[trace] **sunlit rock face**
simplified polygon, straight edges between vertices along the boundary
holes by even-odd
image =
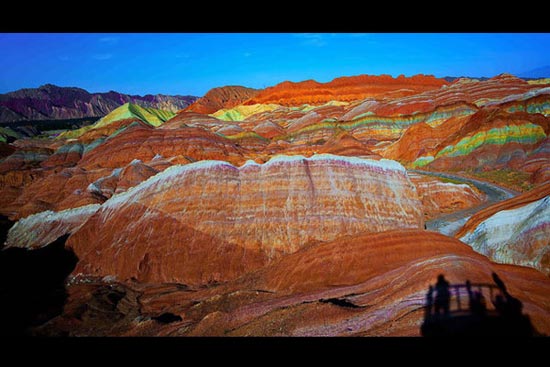
[[[512,264],[533,267],[550,276],[550,184],[548,183],[531,191],[487,208],[473,216],[455,236],[462,241],[468,244],[475,250],[500,263]]]
[[[240,86],[227,86],[223,87],[214,88],[207,92],[205,96],[201,97],[184,110],[188,112],[195,112],[205,114],[211,114],[221,109],[234,107],[240,104],[254,96],[259,92],[259,90]]]
[[[154,169],[149,172],[126,172],[118,191],[131,187],[170,165],[208,159],[220,159],[236,164],[242,164],[246,160],[241,150],[257,146],[261,149],[266,144],[266,139],[252,132],[253,136],[235,136],[233,141],[222,136],[201,128],[187,126],[164,129],[158,129],[140,120],[125,118],[129,107],[125,104],[84,131],[68,131],[78,137],[42,142],[37,139],[27,141],[19,140],[18,148],[12,154],[0,161],[0,213],[17,219],[46,210],[58,211],[94,203],[101,203],[116,191],[117,173],[112,171],[123,169],[137,159]],[[88,190],[89,185],[99,180],[102,187],[97,190]],[[149,120],[154,120],[149,110],[140,108],[141,114],[149,116]],[[120,113],[125,117],[121,120],[115,120]],[[156,167],[163,160],[165,167]],[[243,149],[237,147],[237,143],[243,144]]]
[[[451,118],[441,125],[436,127],[432,127],[423,121],[412,125],[403,131],[403,134],[393,143],[383,150],[383,155],[389,159],[397,160],[406,165],[416,161],[416,166],[422,166],[422,163],[429,158],[429,162],[433,160],[429,152],[436,151],[440,144],[451,135],[455,133],[463,127],[469,121],[469,117],[455,117]]]
[[[53,172],[45,177],[37,178],[32,182],[19,190],[15,199],[2,207],[2,211],[7,214],[13,219],[18,219],[47,210],[52,211],[60,211],[90,204],[101,204],[115,193],[123,192],[136,185],[159,172],[160,171],[138,160],[134,160],[124,167],[112,169],[108,168],[100,168],[89,171],[78,167],[65,168],[58,172]],[[155,162],[152,162],[153,167]]]
[[[35,180],[47,176],[50,172],[41,168],[41,164],[48,161],[55,149],[50,147],[48,143],[30,139],[26,140],[20,139],[9,145],[9,154],[7,156],[0,158],[0,212],[2,215],[11,216],[17,212],[16,208],[8,208],[21,194],[26,186],[30,184]]]
[[[81,260],[75,272],[96,275],[114,275],[121,279],[136,278],[143,281],[179,281],[193,284],[231,279],[313,242],[332,240],[339,236],[367,232],[376,232],[398,228],[423,228],[423,214],[416,190],[410,181],[404,168],[396,162],[387,160],[380,161],[324,155],[317,155],[310,158],[299,156],[279,156],[262,165],[250,161],[240,167],[219,161],[207,161],[170,168],[122,194],[113,196],[67,241]]]
[[[485,195],[478,190],[468,185],[445,182],[432,177],[429,177],[413,173],[409,173],[409,177],[417,189],[418,194],[423,206],[424,214],[426,219],[431,219],[443,214],[457,211],[473,207],[481,204],[485,200]]]
[[[34,180],[23,188],[17,198],[7,205],[2,208],[3,212],[8,214],[13,219],[18,219],[23,218],[29,215],[48,210],[59,211],[86,205],[100,203],[105,200],[86,190],[89,185],[102,177],[111,175],[112,170],[106,168],[89,171],[76,167],[70,167],[62,170]]]
[[[92,204],[72,209],[68,209],[60,212],[46,211],[32,215],[20,220],[9,230],[8,237],[5,243],[6,247],[17,247],[31,249],[39,248],[48,245],[60,237],[74,232],[84,224],[88,218],[96,212],[100,206],[99,204]]]
[[[254,127],[253,130],[255,132],[259,135],[265,138],[270,139],[275,137],[284,135],[285,131],[282,127],[275,123],[270,121],[266,121],[264,122],[259,124]]]
[[[535,185],[545,184],[543,183],[550,181],[550,138],[548,137],[543,141],[541,142],[535,150],[526,155],[520,156],[517,159],[511,160],[509,165],[513,168],[531,174],[530,181]]]
[[[214,159],[225,159],[232,162],[238,162],[243,161],[241,154],[231,141],[203,129],[197,128],[186,128],[163,130],[135,126],[113,137],[85,155],[78,165],[88,169],[103,167],[117,168],[126,165],[136,158],[146,163],[158,155],[165,157],[185,156],[195,160]]]
[[[296,83],[287,81],[265,89],[244,103],[248,105],[273,103],[285,106],[298,106],[304,104],[322,104],[332,100],[345,101],[357,100],[375,96],[405,96],[429,90],[436,89],[449,83],[443,79],[439,79],[432,76],[418,75],[410,77],[401,76],[394,78],[388,75],[373,76],[365,75],[337,78],[327,83],[321,83],[311,80]]]
[[[550,90],[540,86],[532,85],[521,79],[508,74],[502,74],[485,81],[479,81],[472,79],[461,78],[446,86],[410,96],[399,98],[392,98],[372,106],[368,110],[378,115],[385,116],[393,116],[427,112],[439,107],[461,103],[466,103],[478,108],[485,106],[503,105],[510,108],[510,112],[523,110],[521,104],[527,112],[544,111],[548,104],[539,100],[535,101],[528,101],[535,96],[547,94]]]
[[[426,167],[437,170],[451,170],[490,167],[494,169],[508,167],[518,160],[524,161],[526,156],[532,152],[544,142],[550,129],[550,119],[541,115],[534,115],[521,112],[508,113],[500,109],[486,108],[469,117],[466,121],[458,121],[451,127],[449,121],[434,129],[411,127],[411,134],[405,133],[402,139],[395,143],[396,147],[392,147],[393,156],[405,159],[414,157],[403,152],[406,148],[408,142],[415,144],[419,141],[432,139],[431,148],[427,145],[410,165],[414,167]],[[423,140],[420,134],[415,134],[421,131],[425,132]],[[443,136],[440,132],[448,130],[447,136]]]

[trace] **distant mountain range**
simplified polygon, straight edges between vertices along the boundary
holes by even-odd
[[[523,78],[546,78],[550,77],[550,65],[546,65],[548,66],[545,66],[528,71],[521,73],[519,76]]]
[[[491,79],[488,77],[477,77],[461,76],[457,77],[451,76],[447,76],[442,78],[451,83],[456,80],[459,79],[463,78],[470,79],[475,79],[481,81],[485,81]]]
[[[26,88],[0,95],[0,123],[5,123],[44,120],[42,124],[49,124],[48,120],[64,120],[103,117],[118,107],[126,103],[132,103],[144,107],[176,112],[185,109],[196,112],[205,113],[211,113],[220,110],[221,106],[230,107],[242,103],[248,104],[262,102],[254,100],[255,96],[266,98],[265,94],[274,93],[286,83],[281,84],[263,91],[238,86],[215,88],[210,91],[202,98],[188,95],[184,96],[178,95],[172,96],[159,94],[142,96],[125,94],[114,91],[103,93],[91,93],[83,89],[74,87],[61,87],[51,84],[47,84],[37,88]],[[383,82],[384,76],[355,76],[336,80],[325,84],[309,81],[292,84],[291,90],[299,94],[304,98],[304,89],[311,89],[311,93],[318,88],[330,88],[333,82],[336,86],[344,83],[359,84],[367,88],[373,84],[379,84]],[[550,77],[550,66],[545,66],[520,74],[520,77],[527,80]],[[440,79],[450,82],[463,77],[448,76]],[[395,83],[402,79],[387,77],[387,82]],[[409,84],[418,81],[414,78],[402,78]],[[466,77],[484,81],[490,79],[486,77]],[[312,97],[303,101],[303,103],[320,102],[315,99],[310,101]],[[331,99],[336,92],[332,91],[327,98]],[[274,101],[285,104],[282,100]],[[435,82],[439,79],[432,77]]]
[[[113,91],[102,93],[90,93],[84,89],[73,87],[61,87],[50,84],[46,84],[38,88],[23,89],[5,94],[0,94],[0,123],[20,121],[39,120],[76,119],[80,118],[105,116],[116,108],[128,102],[146,107],[176,112],[187,107],[199,98],[194,96],[171,96],[158,94],[141,96],[124,94]]]
[[[538,68],[517,74],[517,77],[521,78],[525,80],[531,80],[535,79],[550,78],[550,66],[546,66]],[[464,78],[471,79],[475,79],[481,81],[485,81],[491,79],[491,77],[483,77],[461,76],[447,76],[442,78],[451,83],[452,82],[457,79]]]

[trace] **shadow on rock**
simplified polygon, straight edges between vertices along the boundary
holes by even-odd
[[[0,336],[32,335],[32,328],[43,324],[54,317],[61,314],[67,298],[67,293],[65,287],[65,279],[76,266],[78,259],[72,251],[65,249],[65,242],[69,236],[63,236],[41,249],[31,250],[12,248],[0,250],[0,325]],[[2,232],[0,236],[4,238],[10,223],[4,220],[2,224]]]
[[[522,313],[522,302],[508,293],[505,284],[497,274],[492,274],[494,283],[472,283],[468,280],[465,284],[451,284],[445,279],[443,274],[439,275],[435,286],[430,285],[426,295],[425,316],[421,329],[422,335],[427,337],[448,336],[537,336],[538,334],[532,325],[528,316]],[[490,305],[486,300],[490,299]]]

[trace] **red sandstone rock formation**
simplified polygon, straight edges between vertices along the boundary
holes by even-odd
[[[200,128],[186,127],[176,127],[165,129],[155,129],[130,119],[124,119],[99,129],[89,131],[76,140],[59,141],[21,140],[15,141],[18,147],[12,154],[0,161],[0,212],[13,218],[19,218],[45,210],[62,210],[89,204],[102,202],[116,191],[124,190],[140,182],[151,175],[173,164],[185,164],[197,160],[220,159],[240,165],[246,160],[241,151],[246,149],[247,140],[240,141],[244,145],[241,150],[231,141],[219,135]],[[143,161],[153,167],[152,171],[142,176],[127,179],[123,177],[120,184],[118,177],[112,176],[112,169],[122,169],[136,159]],[[95,144],[115,131],[119,132],[89,151],[84,153],[85,145]],[[101,189],[89,191],[87,187],[99,179]],[[266,144],[263,140],[258,147],[251,142],[248,148],[262,149]],[[117,131],[126,127],[122,132]]]
[[[238,125],[234,124],[227,124],[221,128],[216,131],[219,134],[221,134],[225,136],[229,136],[236,135],[245,131],[243,128]]]
[[[378,151],[385,157],[398,160],[406,165],[410,164],[420,157],[436,158],[427,164],[428,169],[442,170],[489,169],[512,168],[529,172],[535,172],[548,158],[548,153],[544,148],[544,138],[550,130],[550,119],[540,114],[531,114],[523,112],[508,113],[499,107],[484,107],[473,115],[460,117],[452,117],[437,127],[431,127],[424,123],[414,124],[407,129],[398,141]],[[532,155],[532,162],[527,161]]]
[[[220,159],[235,163],[240,163],[244,162],[242,155],[232,142],[220,136],[200,128],[158,129],[136,126],[128,129],[105,142],[85,155],[80,162],[79,166],[88,169],[105,167],[116,168],[125,166],[135,159],[148,162],[158,155],[165,157],[173,157],[180,156],[187,157],[191,160]]]
[[[509,165],[513,169],[531,174],[530,182],[535,185],[540,185],[550,180],[550,138],[547,138],[541,142],[535,150],[524,155],[519,155],[510,160]]]
[[[340,106],[325,105],[310,110],[285,107],[248,117],[245,121],[226,122],[197,112],[182,112],[156,129],[127,119],[88,132],[76,139],[20,139],[10,145],[11,154],[0,160],[0,212],[16,219],[24,217],[10,233],[9,246],[37,248],[64,234],[74,233],[68,242],[81,260],[74,274],[118,279],[125,295],[119,304],[110,305],[124,316],[116,325],[106,319],[106,335],[418,335],[426,287],[443,270],[451,282],[490,281],[490,271],[497,270],[514,294],[520,298],[538,330],[550,333],[549,281],[542,273],[523,267],[496,265],[453,238],[407,228],[422,228],[424,218],[476,205],[482,198],[469,187],[439,183],[431,179],[409,176],[397,165],[381,159],[379,154],[409,163],[480,133],[508,126],[515,127],[528,123],[540,126],[546,137],[533,143],[503,140],[503,144],[483,144],[469,152],[436,159],[430,169],[461,169],[471,167],[508,167],[531,174],[531,182],[543,183],[548,180],[548,136],[550,128],[549,118],[521,110],[542,111],[549,96],[516,78],[504,75],[485,82],[459,81],[439,89],[440,80],[424,84],[417,78],[362,77],[337,79],[330,83],[284,83],[261,92],[246,104],[257,103],[258,99],[287,105],[320,104],[336,99],[350,101],[367,96],[377,97]],[[71,297],[64,316],[72,322],[67,333],[98,334],[98,320],[82,318],[83,301],[101,307],[95,291],[108,286],[100,282],[96,285],[70,285]],[[514,199],[492,206],[473,216],[457,236],[475,232],[482,222],[506,210],[523,208],[550,195],[547,184]],[[243,102],[244,95],[213,93],[213,100],[197,103],[196,108],[226,108]],[[261,166],[250,162],[239,168],[248,158],[262,164],[277,154],[313,156],[316,152],[373,159],[281,157]],[[522,257],[537,256],[544,272],[548,264],[543,253],[518,239]],[[166,325],[147,318],[168,312],[181,316],[183,320]],[[173,165],[215,159],[225,162],[200,162],[163,171]],[[539,236],[547,222],[525,235]],[[429,111],[419,124],[412,113]],[[380,122],[374,114],[393,116]],[[182,282],[174,286],[155,282]],[[368,234],[398,228],[402,230]]]
[[[378,115],[387,116],[403,115],[422,112],[427,112],[433,110],[437,107],[447,105],[466,102],[475,104],[479,107],[489,104],[504,103],[509,102],[505,99],[516,94],[519,99],[522,94],[536,89],[540,89],[540,86],[531,85],[522,79],[513,76],[508,74],[502,74],[485,81],[477,81],[465,79],[458,79],[451,84],[443,88],[435,89],[414,95],[402,98],[396,98],[388,99],[368,110]]]
[[[435,178],[409,172],[409,177],[416,187],[423,206],[425,218],[427,220],[435,218],[445,213],[449,213],[465,209],[479,205],[484,201],[485,195],[475,188],[465,184],[458,184],[443,182]]]
[[[269,139],[279,136],[285,135],[285,130],[279,125],[270,121],[266,121],[262,123],[257,125],[253,129],[254,132],[263,137]]]
[[[27,217],[18,221],[10,230],[5,245],[7,247],[17,247],[29,249],[34,249],[46,246],[65,234],[73,233],[85,223],[85,221],[99,209],[100,205],[93,204],[58,212],[44,211]]]
[[[111,173],[112,169],[99,169],[91,171],[86,171],[76,167],[72,167],[33,181],[25,187],[17,198],[11,203],[2,208],[3,212],[9,214],[11,219],[19,219],[35,213],[47,210],[51,210],[58,211],[90,204],[102,203],[104,199],[87,191],[86,188],[92,183],[102,177],[107,176]]]
[[[406,77],[402,75],[396,78],[386,75],[376,76],[361,75],[357,76],[337,78],[327,83],[321,83],[311,80],[296,83],[287,81],[261,91],[255,96],[246,101],[246,105],[273,103],[285,106],[299,106],[303,104],[319,105],[333,100],[342,101],[351,101],[373,97],[378,97],[392,93],[393,97],[406,96],[438,88],[448,84],[445,80],[436,78],[432,76],[417,75],[412,77]]]
[[[62,167],[71,167],[77,164],[81,158],[84,151],[84,147],[81,143],[76,143],[72,144],[68,143],[68,144],[62,146],[53,154],[40,164],[43,168]]]
[[[195,112],[205,114],[211,114],[221,109],[234,107],[255,96],[260,90],[238,86],[226,86],[222,87],[214,88],[207,92],[206,95],[200,98],[192,104],[183,110],[187,112]]]
[[[420,205],[415,190],[402,166],[392,161],[375,161],[324,155],[308,159],[299,156],[274,158],[263,166],[250,162],[239,168],[224,162],[205,162],[169,168],[123,194],[112,197],[67,242],[80,259],[75,273],[103,276],[112,275],[122,280],[133,278],[148,282],[181,282],[185,284],[201,284],[232,279],[313,242],[331,240],[343,234],[381,231],[393,228],[422,228],[423,221]]]
[[[138,160],[134,160],[127,166],[121,170],[115,191],[115,193],[119,193],[127,191],[130,188],[136,186],[150,177],[156,175],[159,171],[151,166],[143,164],[144,163]]]
[[[337,131],[332,137],[327,140],[319,150],[319,152],[333,154],[343,156],[351,156],[377,159],[381,158],[378,154],[374,153],[370,150],[370,146],[356,139],[348,133],[344,131]]]
[[[437,149],[445,139],[459,130],[468,122],[469,116],[464,117],[455,117],[451,118],[441,125],[433,128],[424,122],[412,125],[404,132],[400,139],[383,150],[384,155],[388,158],[397,160],[403,163],[407,163],[414,162],[417,158],[425,155]]]
[[[489,139],[478,147],[467,154],[445,155],[430,163],[429,167],[438,170],[461,169],[491,166],[494,169],[505,167],[512,158],[518,151],[522,151],[524,155],[534,150],[541,144],[540,140],[522,142],[520,138],[508,138],[505,133],[500,133],[501,139],[492,143]],[[540,114],[530,114],[523,112],[508,113],[496,108],[484,108],[475,114],[455,133],[451,134],[436,147],[432,154],[450,146],[455,146],[466,138],[471,138],[482,132],[490,133],[492,129],[500,129],[505,128],[519,129],[527,125],[534,126],[538,125],[545,135],[550,131],[550,119]]]
[[[216,129],[223,126],[227,123],[211,116],[200,113],[192,112],[180,112],[159,127],[161,129],[177,129],[185,127],[199,127],[207,129]]]
[[[22,218],[32,214],[47,210],[59,211],[79,207],[85,205],[102,203],[114,194],[123,192],[170,166],[163,161],[157,162],[162,165],[154,164],[159,170],[144,164],[138,160],[134,160],[125,167],[116,169],[102,168],[87,171],[77,167],[64,169],[58,172],[54,172],[47,176],[39,177],[29,182],[24,182],[20,190],[16,191],[10,201],[5,202],[1,212],[13,219]],[[10,182],[12,186],[18,182]],[[4,192],[10,193],[9,189]]]
[[[151,335],[174,336],[190,335],[239,336],[376,336],[418,336],[424,315],[425,295],[429,285],[434,283],[438,274],[443,273],[452,284],[463,283],[467,280],[476,283],[492,283],[491,272],[496,272],[505,283],[509,292],[523,303],[523,309],[539,332],[548,334],[550,330],[550,307],[547,301],[550,290],[550,280],[540,272],[528,268],[495,264],[459,241],[436,233],[419,230],[401,230],[370,234],[357,234],[306,247],[258,271],[222,285],[206,288],[190,288],[172,284],[76,284],[69,287],[70,297],[63,316],[50,323],[59,332],[66,332],[70,335]],[[117,305],[106,302],[109,309],[119,315],[114,323],[109,319],[102,321],[87,316],[85,304],[93,304],[101,310],[101,298],[95,301],[93,295],[107,295],[110,289],[123,297]],[[168,312],[182,318],[168,324],[163,324],[150,319]],[[462,306],[466,307],[467,295],[462,294]],[[453,293],[451,303],[455,308],[457,301]],[[208,260],[204,265],[210,267]]]
[[[474,282],[489,282],[491,270],[498,272],[510,288],[511,293],[520,296],[535,325],[546,332],[550,327],[548,316],[550,309],[548,305],[542,306],[545,289],[550,290],[550,281],[541,274],[530,269],[501,266],[493,264],[458,241],[432,232],[414,231],[392,231],[380,233],[339,238],[335,241],[310,247],[289,256],[249,278],[253,286],[249,287],[275,293],[279,302],[272,300],[241,307],[226,317],[220,317],[218,324],[219,329],[232,328],[230,335],[418,335],[427,287],[442,272],[451,283],[461,283],[468,279]],[[324,299],[338,299],[359,307],[357,310],[320,303]],[[536,287],[531,284],[531,276],[537,283]]]
[[[127,119],[122,119],[100,127],[95,127],[78,137],[78,141],[84,144],[89,144],[100,138],[107,138],[112,135],[116,132],[133,124],[138,126],[149,127],[149,125],[140,120],[136,118],[131,118]]]

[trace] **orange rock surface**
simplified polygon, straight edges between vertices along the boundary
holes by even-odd
[[[316,105],[335,100],[340,101],[351,101],[389,94],[395,97],[400,96],[406,96],[421,92],[438,88],[449,83],[443,79],[439,79],[432,76],[417,75],[412,77],[401,76],[394,78],[388,75],[375,76],[361,75],[359,76],[337,78],[327,83],[321,83],[311,80],[296,83],[287,81],[265,89],[245,102],[246,105],[274,103],[286,106],[299,106],[303,104],[309,104]]]
[[[180,112],[174,116],[174,117],[167,121],[158,128],[163,129],[177,129],[185,127],[199,127],[209,129],[218,129],[227,123],[211,116],[199,113],[193,112]]]
[[[71,167],[77,164],[81,158],[84,150],[84,145],[77,143],[73,144],[68,144],[64,145],[58,149],[55,153],[50,156],[39,165],[46,168],[55,167]]]
[[[136,126],[126,130],[105,142],[85,155],[79,163],[79,167],[90,169],[106,167],[113,168],[125,166],[135,159],[145,162],[151,161],[155,156],[170,157],[183,156],[190,160],[221,159],[234,163],[240,163],[244,162],[242,155],[232,142],[204,129],[187,127],[176,129],[158,129]]]
[[[145,127],[150,126],[140,120],[136,118],[131,118],[129,119],[125,119],[119,120],[103,126],[97,127],[86,132],[79,137],[78,136],[78,141],[85,144],[89,144],[98,139],[103,138],[107,138],[119,130],[120,130],[133,124],[138,125]]]
[[[138,160],[134,160],[120,172],[115,193],[119,193],[127,191],[130,188],[135,186],[144,181],[150,177],[156,175],[159,171],[149,166]]]
[[[405,164],[412,161],[414,157],[423,156],[436,157],[426,166],[431,169],[444,171],[449,170],[482,169],[497,169],[516,166],[522,166],[529,154],[533,152],[542,144],[550,129],[550,119],[542,115],[519,112],[510,113],[496,107],[485,107],[469,117],[453,118],[434,128],[423,126],[414,125],[409,128],[411,131],[405,133],[402,138],[387,149],[387,156],[400,160]],[[548,159],[548,153],[542,152],[542,157]]]
[[[401,98],[393,98],[376,105],[371,111],[378,115],[385,116],[393,116],[401,114],[410,114],[416,112],[425,112],[436,109],[436,107],[465,102],[475,104],[479,107],[490,103],[507,102],[505,98],[511,95],[520,95],[529,91],[540,88],[529,84],[524,80],[508,74],[502,74],[485,81],[478,81],[466,79],[460,79],[456,80],[451,84],[444,88],[435,89],[414,95]]]
[[[102,168],[91,170],[84,170],[78,167],[64,169],[58,172],[54,172],[49,175],[35,178],[28,182],[23,181],[20,190],[15,191],[10,201],[6,199],[1,212],[13,219],[22,218],[46,210],[58,211],[78,207],[85,205],[102,203],[116,193],[123,192],[136,185],[159,172],[158,170],[142,163],[141,161],[136,160],[121,169],[114,169]],[[165,165],[160,161],[161,165],[160,171],[172,164]],[[10,185],[15,185],[20,181],[10,182]],[[11,192],[6,189],[5,192]]]
[[[356,139],[348,133],[344,131],[340,131],[335,134],[320,147],[319,152],[344,156],[351,156],[377,159],[381,158],[379,155],[371,151],[369,145]]]
[[[285,134],[285,130],[279,125],[270,121],[266,121],[262,123],[257,125],[253,128],[254,132],[263,137],[269,139],[279,136],[281,136]]]
[[[27,186],[36,180],[41,179],[48,175],[43,169],[9,171],[0,174],[0,214],[13,218],[17,215],[19,208],[11,205],[21,194],[26,186]]]
[[[525,155],[519,156],[515,159],[511,160],[509,164],[511,168],[531,174],[530,182],[535,185],[540,185],[550,180],[550,138],[547,138],[541,142],[535,150]]]
[[[18,221],[9,231],[5,244],[6,247],[17,247],[29,249],[34,249],[46,246],[53,242],[60,237],[73,232],[82,226],[87,219],[99,209],[99,204],[89,205],[57,212],[49,211],[43,211],[38,214],[32,215]]]
[[[451,135],[455,133],[463,127],[468,121],[470,117],[453,117],[441,125],[433,128],[424,122],[412,125],[404,132],[400,139],[383,150],[385,156],[390,159],[394,159],[404,163],[413,162],[419,157],[427,154],[437,149],[438,146]]]
[[[85,190],[91,183],[104,176],[108,176],[112,170],[107,169],[88,171],[83,170],[77,167],[72,167],[36,180],[24,187],[17,199],[3,208],[4,212],[9,214],[10,218],[17,219],[25,217],[32,214],[47,210],[53,210],[57,211],[89,204],[101,203],[104,199]]]
[[[206,95],[200,98],[188,107],[183,110],[187,112],[195,112],[203,114],[210,114],[224,108],[230,108],[236,106],[253,97],[259,92],[259,90],[238,86],[227,86],[223,87],[214,88],[207,92]]]
[[[550,290],[550,279],[534,269],[492,263],[463,243],[437,233],[418,230],[401,230],[342,237],[330,242],[308,246],[258,271],[222,285],[206,288],[192,288],[171,284],[110,283],[110,285],[76,284],[69,287],[70,296],[65,315],[49,324],[72,335],[141,335],[182,336],[186,335],[243,336],[419,336],[424,314],[425,295],[429,285],[434,283],[438,274],[443,273],[450,284],[463,283],[468,280],[474,283],[492,283],[491,273],[496,272],[504,282],[509,292],[523,303],[523,309],[538,332],[548,334],[550,330],[550,306],[547,301]],[[96,296],[102,288],[105,295],[115,291],[123,297],[118,304],[102,306],[120,315],[114,323],[108,320],[98,326],[98,320],[86,316],[85,305],[95,301],[88,296],[95,290]],[[179,321],[163,324],[150,319],[165,313],[180,316]],[[454,293],[451,298],[451,306],[455,309],[457,300]],[[468,295],[461,294],[463,307]]]
[[[416,187],[417,191],[422,203],[426,220],[434,218],[445,213],[449,213],[465,209],[479,205],[484,201],[485,195],[475,188],[465,184],[456,184],[443,182],[435,178],[409,172],[409,176],[411,180]]]
[[[98,276],[111,275],[123,280],[133,278],[149,282],[180,282],[186,284],[202,284],[213,281],[226,281],[278,258],[284,254],[291,253],[312,242],[331,240],[343,234],[383,231],[392,228],[422,228],[423,220],[417,195],[403,167],[392,161],[376,161],[325,155],[321,155],[306,159],[300,156],[275,158],[262,165],[250,162],[239,168],[220,161],[209,161],[169,168],[123,194],[113,196],[66,242],[74,250],[80,260],[75,273]]]

